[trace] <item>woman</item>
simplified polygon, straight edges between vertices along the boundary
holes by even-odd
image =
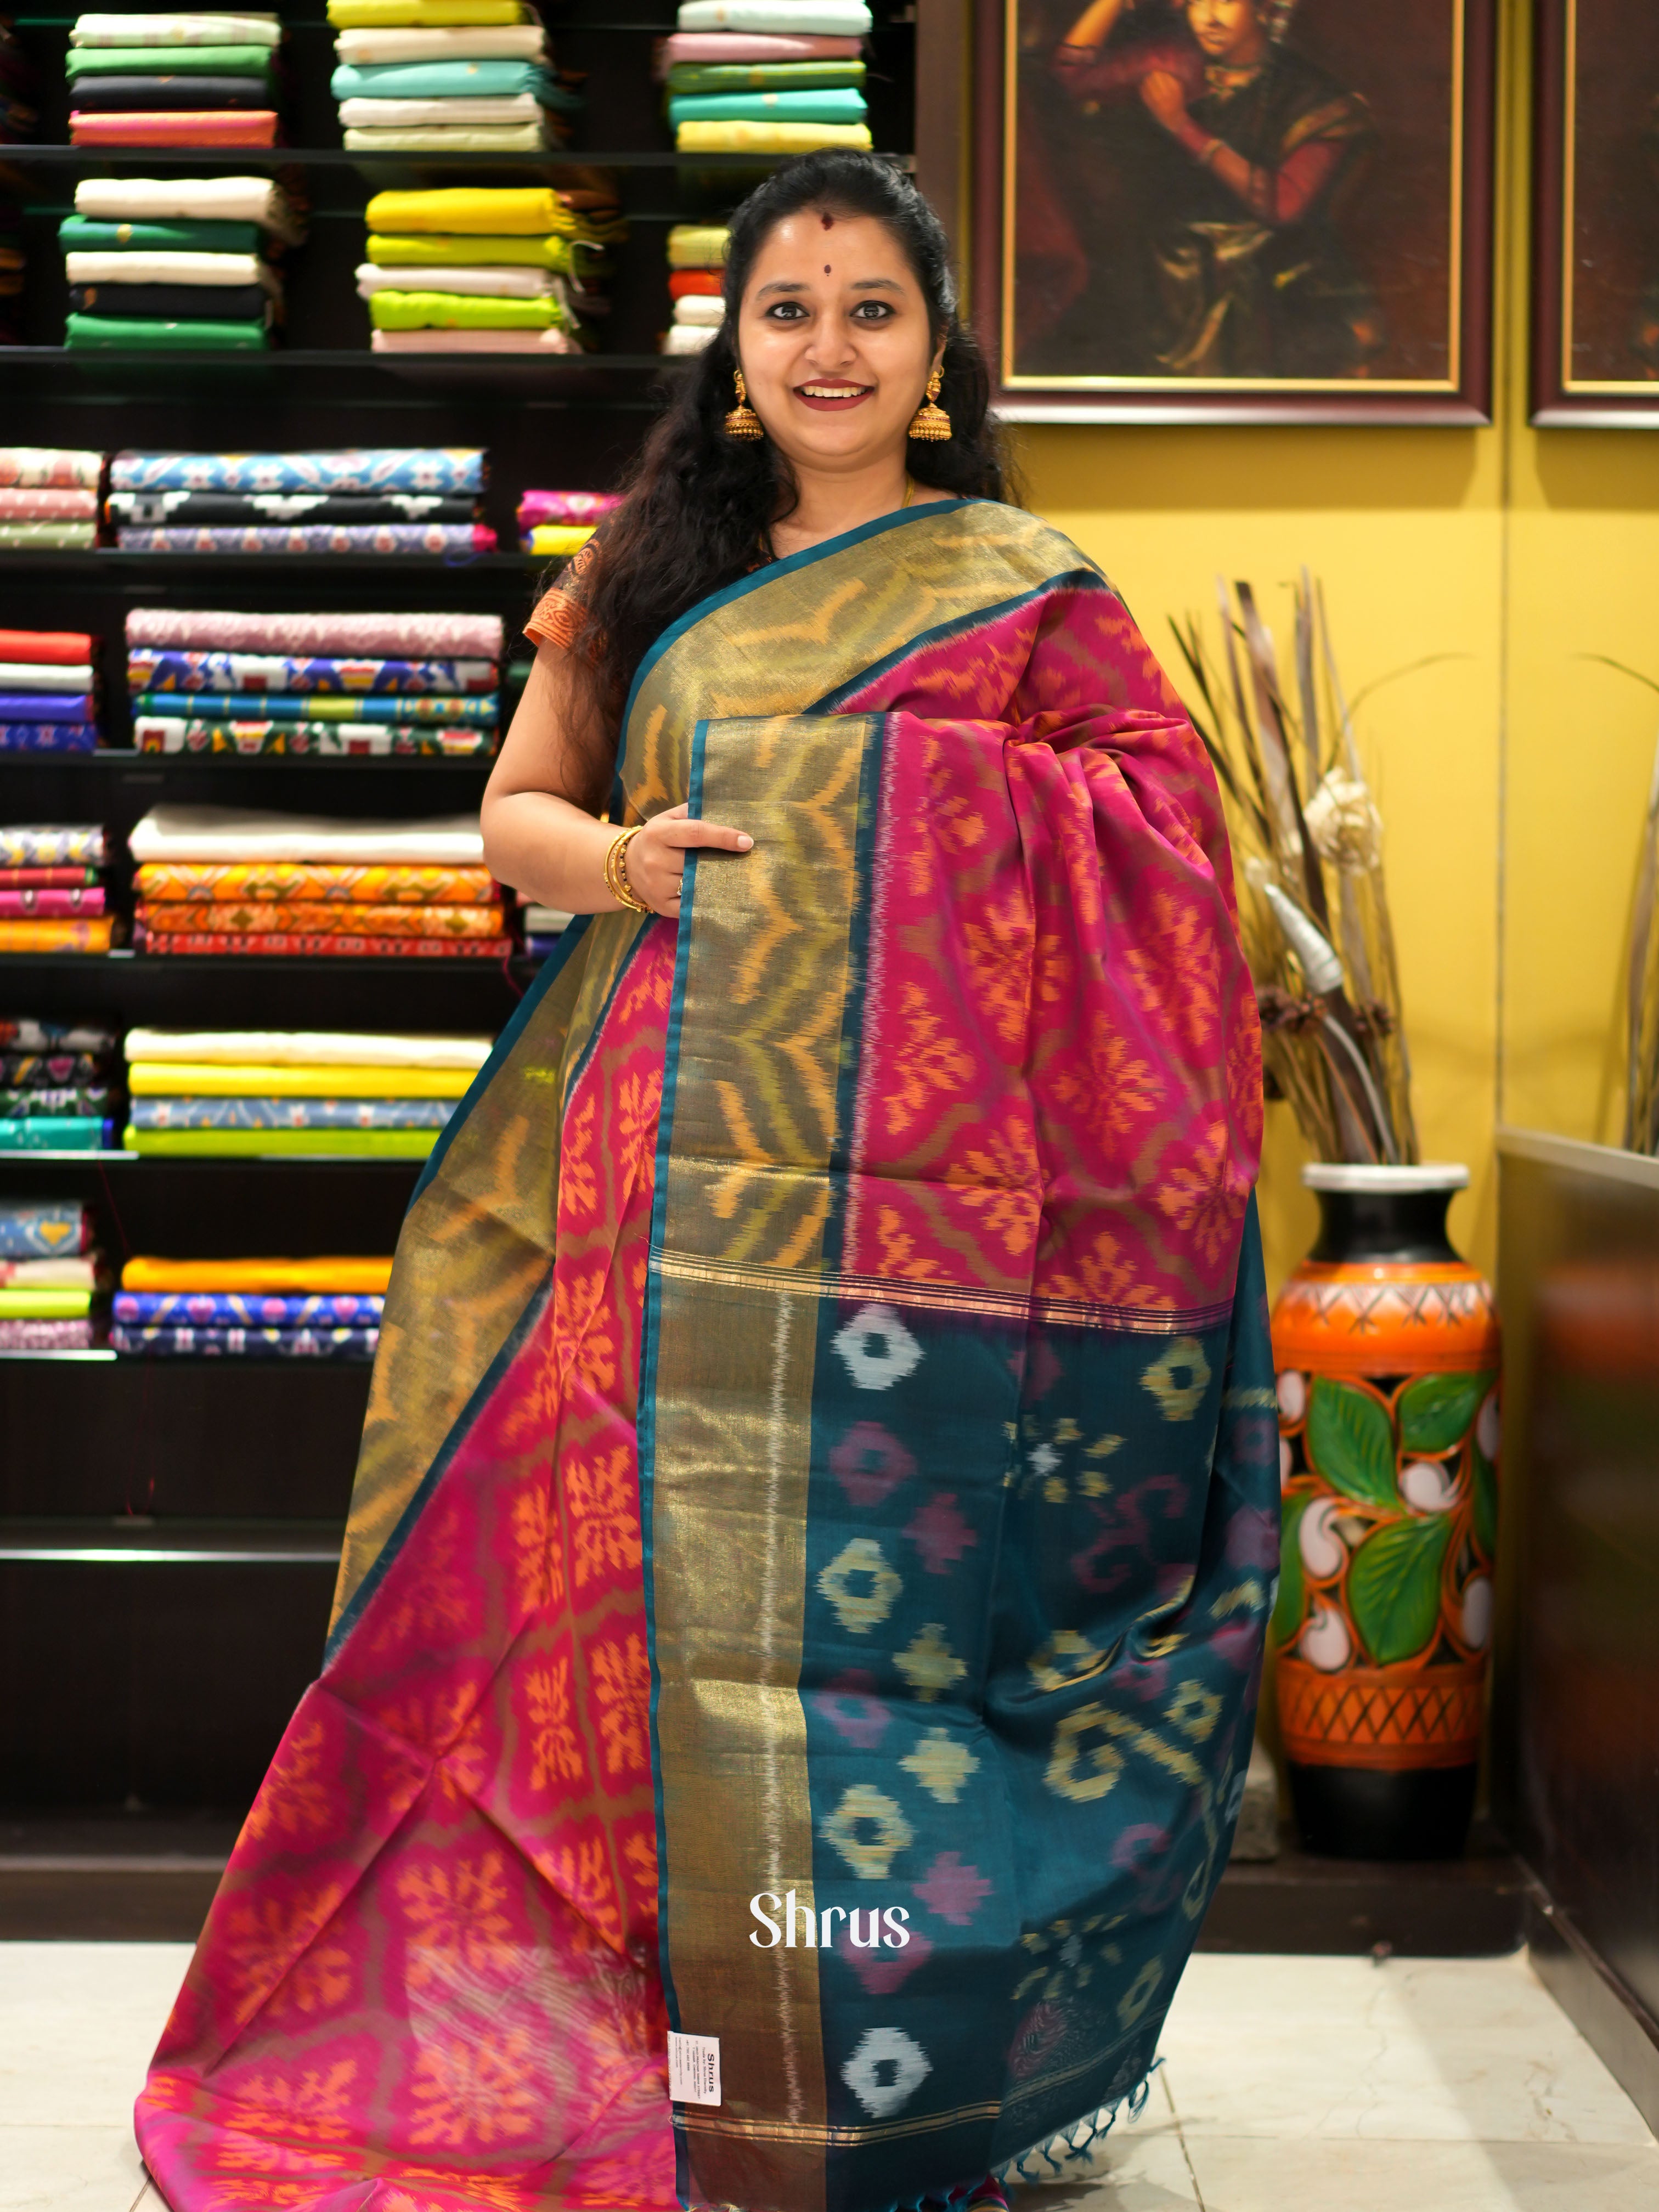
[[[1375,136],[1365,103],[1284,41],[1294,0],[1183,0],[1177,12],[1158,7],[1151,32],[1136,33],[1151,11],[1121,0],[1091,0],[1054,56],[1053,70],[1065,92],[1114,141],[1119,253],[1103,287],[1073,311],[1072,322],[1121,341],[1109,367],[1119,373],[1217,378],[1327,379],[1359,375],[1382,343],[1379,308],[1341,246],[1334,216]],[[1101,240],[1104,261],[1114,259],[1109,236]]]
[[[833,152],[784,168],[733,219],[723,326],[647,442],[630,494],[574,584],[537,612],[538,664],[484,802],[491,866],[532,896],[578,912],[422,1176],[393,1271],[325,1668],[296,1714],[240,1842],[138,2112],[144,2154],[176,2212],[258,2202],[345,2212],[693,2205],[864,2212],[928,2198],[999,2202],[991,2172],[1032,2152],[1057,2171],[1144,2081],[1164,2014],[1225,1855],[1245,1764],[1276,1536],[1276,1428],[1251,1194],[1261,1119],[1257,1036],[1212,779],[1180,708],[1098,569],[1056,532],[1001,502],[981,363],[955,317],[939,223],[905,179],[875,159]],[[594,818],[615,769],[619,813]]]

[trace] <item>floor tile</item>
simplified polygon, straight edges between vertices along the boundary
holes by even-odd
[[[1659,2203],[1659,2147],[1540,2143],[1267,2141],[1202,2135],[1188,2140],[1203,2212],[1651,2212]]]
[[[131,2107],[188,1965],[191,1948],[186,1944],[132,1943],[0,1942],[0,2127],[19,2123],[33,2126],[130,2125]]]
[[[1191,1963],[1162,2041],[1172,2098],[1188,2142],[1205,2135],[1281,2140],[1549,2142],[1638,2147],[1654,2141],[1638,2112],[1521,1959],[1471,1961],[1257,1959],[1202,1954]]]
[[[43,2126],[20,2124],[0,2127],[0,2207],[6,2212],[131,2212],[144,2189],[145,2177],[130,2124],[104,2125]]]
[[[1146,2104],[1137,2119],[1121,2118],[1092,2151],[1085,2177],[1065,2183],[1052,2183],[1019,2192],[1018,2212],[1199,2212],[1199,2202],[1179,2130],[1160,2070],[1153,2078]]]

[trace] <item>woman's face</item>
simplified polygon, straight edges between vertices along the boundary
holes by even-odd
[[[811,468],[851,471],[904,447],[907,431],[938,356],[924,296],[900,246],[886,227],[872,218],[809,210],[783,219],[768,234],[758,252],[739,307],[736,336],[749,398],[768,433],[790,460]]]
[[[1209,60],[1225,65],[1246,66],[1261,59],[1267,43],[1255,0],[1186,0],[1186,17],[1194,38]]]

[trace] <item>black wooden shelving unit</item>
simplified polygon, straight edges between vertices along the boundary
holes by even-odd
[[[560,65],[587,71],[588,111],[558,155],[368,159],[344,151],[328,84],[333,51],[319,0],[288,0],[287,144],[270,152],[70,149],[62,67],[72,7],[15,19],[43,76],[41,143],[0,149],[0,190],[22,199],[27,264],[23,346],[0,349],[0,434],[8,442],[95,448],[285,449],[377,444],[483,445],[490,457],[485,516],[510,550],[518,493],[528,484],[606,489],[632,453],[677,369],[656,351],[670,315],[664,242],[671,222],[711,217],[763,163],[675,157],[649,69],[652,40],[672,27],[672,0],[581,0],[547,15]],[[118,1359],[104,1350],[0,1357],[0,1933],[191,1934],[239,1820],[320,1653],[369,1376],[366,1365]],[[598,175],[614,183],[631,228],[617,254],[601,354],[545,359],[374,356],[353,276],[374,190],[453,182],[580,184]],[[282,343],[259,354],[77,353],[61,347],[67,292],[56,231],[81,175],[274,174],[309,211],[308,242],[286,258],[288,320]],[[499,1030],[535,971],[524,961],[222,959],[117,954],[0,957],[0,1010],[18,1014],[174,1025]],[[0,552],[0,624],[89,630],[100,639],[107,735],[126,741],[124,618],[132,606],[167,604],[265,611],[395,608],[499,611],[513,641],[546,567],[509,550],[468,559],[130,556],[98,552]],[[198,1161],[40,1154],[0,1156],[0,1192],[82,1195],[110,1255],[391,1249],[419,1164],[321,1159]],[[159,800],[408,817],[476,805],[488,767],[465,762],[172,758],[114,750],[82,759],[0,757],[0,821],[101,820],[118,854],[131,823]],[[872,94],[877,143],[904,155],[913,148],[914,33],[902,0],[877,0]]]

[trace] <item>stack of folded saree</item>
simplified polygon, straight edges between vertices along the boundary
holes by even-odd
[[[614,202],[597,190],[558,191],[538,187],[464,187],[378,193],[368,203],[366,259],[357,270],[358,291],[368,304],[374,350],[387,351],[572,352],[592,345],[591,319],[607,311],[608,247],[626,234]]]
[[[167,1156],[253,1156],[337,1155],[424,1158],[493,1047],[489,1036],[410,1036],[331,1032],[187,1032],[142,1029],[130,1031],[125,1045],[132,1109],[124,1140],[129,1151]]]
[[[9,1351],[86,1350],[93,1342],[92,1306],[99,1285],[100,1256],[94,1247],[91,1218],[78,1200],[0,1200],[0,1349]]]
[[[119,1063],[115,1032],[99,1024],[64,1024],[35,1020],[0,1018],[0,1151],[101,1151],[110,1148],[120,1109]],[[0,911],[6,895],[0,892]]]
[[[434,656],[422,644],[428,618],[404,617],[408,642],[397,656],[370,656],[337,652],[276,653],[169,643],[128,645],[128,668],[136,747],[142,751],[374,757],[483,757],[496,750],[500,710],[497,663],[493,657]],[[237,617],[240,624],[264,620],[280,631],[292,617]],[[214,630],[214,617],[191,617],[197,635]],[[482,629],[496,619],[474,617]]]
[[[258,1258],[181,1260],[137,1255],[125,1263],[108,1340],[117,1352],[153,1356],[371,1358],[378,1345],[380,1317],[392,1261],[389,1257]]]
[[[98,452],[0,445],[0,550],[29,547],[55,550],[90,549],[96,542],[103,456]]]
[[[89,752],[98,746],[97,682],[94,640],[90,634],[0,629],[0,753]],[[0,894],[0,914],[22,912],[21,908],[9,908]],[[64,495],[86,498],[96,503],[95,490]]]
[[[621,503],[622,494],[527,489],[521,494],[516,514],[521,550],[539,556],[559,556],[574,554],[588,541],[599,522]]]
[[[71,143],[93,146],[265,148],[276,144],[278,122],[274,69],[283,30],[276,14],[191,12],[82,14],[71,27],[66,66],[70,84]]]
[[[679,151],[795,154],[830,144],[870,147],[860,44],[872,26],[866,0],[686,0],[678,11],[678,31],[665,41],[660,57],[666,76],[668,116]]]
[[[112,459],[106,511],[122,551],[177,552],[446,554],[494,550],[496,535],[476,520],[485,477],[482,449],[384,448],[271,453],[118,453]]]
[[[76,188],[75,211],[58,226],[70,293],[64,343],[70,348],[241,350],[264,348],[283,313],[283,280],[274,261],[304,235],[289,199],[271,179],[227,176],[203,178],[82,179]]]
[[[544,959],[557,949],[560,939],[575,917],[572,913],[537,904],[527,904],[521,909],[525,937],[525,952],[532,959]]]
[[[729,231],[725,224],[675,224],[669,232],[667,247],[673,322],[662,341],[662,350],[673,356],[699,352],[711,341],[723,317],[722,285]]]
[[[16,903],[0,907],[0,953],[107,952],[114,929],[100,873],[106,860],[106,835],[102,826],[82,824],[0,824],[0,898]],[[82,902],[65,907],[52,902],[43,909],[39,902],[49,893]]]
[[[176,954],[501,958],[514,950],[502,893],[484,866],[477,816],[409,821],[359,821],[264,813],[242,809],[162,807],[146,815],[131,832],[137,898],[135,944],[152,954]]]
[[[336,27],[338,64],[331,81],[348,150],[490,153],[533,151],[568,143],[572,117],[585,105],[580,94],[555,74],[544,27],[533,9],[515,0],[329,0],[328,20]]]

